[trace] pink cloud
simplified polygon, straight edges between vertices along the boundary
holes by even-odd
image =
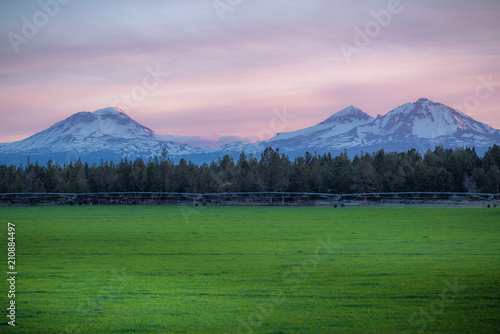
[[[383,114],[401,104],[425,97],[453,106],[461,104],[476,91],[480,76],[492,75],[496,82],[500,82],[500,24],[496,16],[500,7],[499,1],[485,1],[472,3],[416,2],[405,4],[405,9],[348,64],[339,47],[341,42],[353,43],[355,26],[362,27],[372,19],[370,11],[384,9],[387,1],[329,2],[311,0],[284,7],[281,1],[251,1],[234,11],[224,22],[220,22],[210,2],[151,2],[152,7],[123,5],[117,16],[113,5],[91,1],[71,5],[16,56],[7,44],[0,44],[0,142],[29,136],[78,111],[93,111],[111,105],[124,94],[129,94],[143,82],[147,67],[159,65],[171,74],[134,107],[126,111],[130,116],[159,133],[194,137],[193,142],[223,142],[245,138],[258,138],[262,133],[281,128],[271,126],[274,108],[285,108],[296,117],[288,121],[282,131],[291,131],[317,124],[345,106],[354,105],[372,115]],[[463,110],[475,118],[499,129],[500,87],[496,88],[475,110]],[[20,5],[12,19],[0,21],[0,34],[19,29],[18,16],[28,15],[32,9]],[[123,19],[134,19],[133,26]]]

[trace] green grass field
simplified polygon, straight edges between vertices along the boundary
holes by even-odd
[[[0,207],[0,245],[2,282],[0,286],[0,333],[329,333],[500,333],[500,210],[463,208],[415,208],[233,207],[97,206],[82,207]],[[7,221],[16,224],[16,327],[8,326],[8,312]]]

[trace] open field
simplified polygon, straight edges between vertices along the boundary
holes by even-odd
[[[2,277],[7,278],[7,222],[16,223],[16,327],[7,326],[8,282],[3,278],[0,286],[0,333],[332,333],[500,333],[500,210],[480,208],[419,208],[347,207],[342,209],[305,207],[198,207],[144,206],[85,206],[79,207],[0,207],[0,248]]]

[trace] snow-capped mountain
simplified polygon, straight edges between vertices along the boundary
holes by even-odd
[[[98,151],[112,144],[120,145],[123,141],[136,140],[143,142],[154,140],[154,131],[136,122],[118,108],[107,108],[92,112],[79,112],[62,121],[55,124],[49,128],[34,135],[26,139],[10,144],[8,148],[11,151],[21,151],[28,150],[34,152],[38,150],[42,152],[49,147],[53,149],[60,150],[72,149],[77,150],[83,148]]]
[[[145,158],[161,154],[164,148],[171,156],[178,156],[201,153],[216,149],[209,148],[200,152],[200,148],[196,148],[168,141],[159,140],[154,131],[140,124],[131,118],[118,108],[106,108],[91,112],[79,112],[45,130],[38,133],[26,139],[13,143],[0,145],[0,163],[12,163],[11,160],[20,160],[16,163],[25,162],[28,156],[33,160],[45,161],[49,159],[63,163],[75,162],[80,156],[84,161],[97,162],[101,159],[118,161],[123,158],[134,159],[138,157]]]
[[[351,106],[336,113],[324,121],[314,126],[293,132],[281,133],[263,143],[268,146],[273,146],[294,149],[306,149],[325,146],[330,146],[332,140],[340,135],[344,134],[359,126],[371,123],[375,119],[359,109]]]
[[[123,158],[133,159],[140,157],[145,159],[161,154],[164,148],[172,160],[177,161],[181,158],[198,163],[214,161],[226,154],[236,159],[242,151],[259,157],[266,147],[278,148],[292,158],[307,152],[322,154],[329,153],[336,155],[345,150],[352,156],[362,152],[369,153],[383,149],[387,151],[404,151],[415,148],[421,152],[440,146],[448,148],[467,147],[475,147],[477,152],[481,154],[494,144],[500,144],[500,131],[477,121],[462,112],[426,99],[421,99],[413,103],[407,103],[389,112],[385,115],[375,118],[352,106],[338,112],[317,125],[293,132],[281,133],[266,141],[252,144],[236,143],[219,147],[198,147],[167,141],[150,129],[138,123],[117,108],[107,108],[92,112],[80,112],[26,139],[8,144],[0,144],[0,164],[18,164],[26,161],[27,156],[44,164],[48,159],[62,163],[74,162],[80,157],[85,161],[98,163],[101,159],[117,161]]]
[[[301,151],[337,154],[347,149],[351,156],[362,152],[369,153],[383,149],[387,151],[404,151],[415,148],[424,154],[426,150],[441,146],[448,148],[467,147],[475,147],[478,153],[483,153],[494,144],[500,144],[500,131],[480,122],[476,121],[464,113],[439,103],[423,98],[416,102],[405,104],[389,112],[385,115],[374,118],[353,107],[346,108],[323,122],[310,128],[289,133],[281,134],[267,141],[268,146],[279,147],[281,151],[293,155]]]
[[[449,136],[453,136],[455,140],[464,136],[487,141],[489,136],[498,134],[498,131],[482,123],[476,121],[464,113],[439,103],[433,102],[427,99],[421,99],[414,103],[408,103],[393,110],[384,116],[378,118],[370,124],[358,130],[362,133],[371,133],[375,135],[390,135],[395,139],[403,141],[413,138],[435,140],[442,140]],[[481,141],[476,144],[484,144]]]

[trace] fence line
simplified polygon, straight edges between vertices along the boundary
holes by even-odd
[[[205,205],[209,204],[218,205],[317,205],[330,205],[334,206],[357,205],[369,203],[399,203],[403,204],[422,203],[436,203],[451,202],[456,203],[465,202],[498,202],[500,194],[486,193],[429,192],[407,192],[342,194],[322,193],[274,192],[243,192],[221,193],[181,193],[159,192],[108,192],[106,193],[0,193],[0,205],[33,205],[42,204],[65,205],[125,204],[138,204]]]

